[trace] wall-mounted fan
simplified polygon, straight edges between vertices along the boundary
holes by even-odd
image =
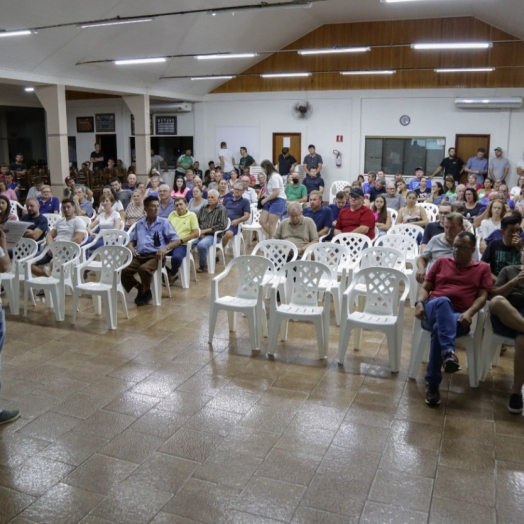
[[[295,103],[292,107],[291,112],[294,117],[295,118],[300,120],[309,118],[313,112],[313,107],[310,102],[306,101],[300,101]]]

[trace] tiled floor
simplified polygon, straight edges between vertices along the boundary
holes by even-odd
[[[239,320],[237,333],[229,336],[225,317],[220,317],[213,349],[206,344],[210,276],[201,274],[190,290],[172,287],[173,299],[163,299],[162,307],[130,308],[131,320],[119,319],[118,331],[107,332],[105,318],[95,318],[90,300],[83,298],[77,327],[72,326],[70,298],[65,322],[57,323],[41,301],[25,318],[7,316],[7,342],[4,348],[1,397],[4,408],[19,407],[23,418],[0,429],[0,523],[153,523],[157,524],[293,522],[297,524],[404,523],[524,523],[524,419],[506,414],[507,392],[511,382],[512,352],[500,359],[500,366],[478,390],[470,389],[465,370],[444,381],[442,407],[430,410],[423,402],[423,369],[416,383],[407,379],[412,311],[407,311],[401,372],[391,376],[384,336],[366,332],[362,350],[354,352],[351,345],[343,368],[335,363],[338,329],[332,324],[328,362],[318,362],[315,333],[308,324],[291,323],[289,343],[279,345],[274,362],[251,352],[245,320]]]

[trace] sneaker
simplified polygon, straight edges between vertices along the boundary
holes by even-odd
[[[458,358],[452,351],[446,354],[443,360],[443,368],[445,373],[453,374],[461,369]]]
[[[17,410],[3,410],[0,414],[0,425],[8,423],[13,421],[19,418],[21,413]]]
[[[42,289],[38,290],[35,294],[37,296],[45,296],[45,291]]]
[[[206,265],[202,266],[201,266],[197,269],[197,273],[206,273],[208,270],[208,266]]]
[[[429,406],[436,406],[440,404],[441,398],[439,390],[439,386],[437,385],[426,384],[426,388],[425,401]]]
[[[511,394],[510,397],[508,405],[508,411],[513,414],[521,414],[523,411],[523,401],[522,394]]]

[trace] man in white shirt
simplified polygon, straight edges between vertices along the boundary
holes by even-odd
[[[241,181],[243,185],[244,190],[243,197],[248,200],[250,204],[258,202],[258,198],[256,192],[253,188],[250,187],[250,177],[245,175],[241,176]]]
[[[220,161],[220,165],[224,173],[229,173],[234,169],[234,165],[235,161],[231,150],[227,149],[227,142],[221,142],[220,147],[220,151],[219,149],[218,154]]]
[[[159,172],[161,169],[161,165],[163,164],[165,170],[167,170],[167,164],[163,157],[154,153],[156,152],[152,148],[151,150],[151,168],[157,169]]]
[[[516,169],[517,173],[519,176],[524,175],[524,154],[523,157],[517,164]]]

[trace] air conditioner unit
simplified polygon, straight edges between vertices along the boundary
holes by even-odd
[[[516,109],[521,107],[523,102],[523,97],[496,97],[474,98],[465,98],[458,98],[454,101],[457,108],[464,109]]]
[[[176,113],[191,112],[193,109],[193,103],[181,102],[179,103],[158,103],[150,104],[150,113]]]

